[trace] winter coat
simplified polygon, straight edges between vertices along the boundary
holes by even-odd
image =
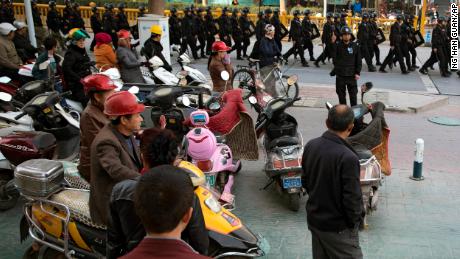
[[[117,58],[112,46],[108,44],[102,44],[94,47],[94,54],[95,58],[96,66],[99,69],[103,67],[104,70],[111,68],[117,67]]]
[[[13,40],[16,50],[18,54],[24,62],[31,59],[35,59],[36,57],[35,55],[38,51],[38,49],[32,46],[27,36],[24,36],[18,33],[16,33],[14,38]]]
[[[40,70],[39,68],[40,64],[41,64],[49,59],[48,55],[48,51],[43,51],[38,57],[33,67],[32,72],[33,77],[37,80],[47,80],[49,77],[48,73],[48,69]],[[61,64],[62,66],[62,57],[56,54],[54,54],[54,58],[56,65],[56,70],[59,75],[62,71]]]
[[[260,68],[262,68],[266,66],[271,65],[275,62],[275,57],[280,56],[281,54],[280,50],[274,39],[270,39],[266,37],[263,37],[260,41],[259,49],[260,63]]]
[[[209,65],[209,71],[213,84],[213,91],[220,92],[224,92],[226,87],[228,89],[226,90],[232,89],[231,83],[233,75],[233,68],[231,64],[224,64],[223,61],[218,59],[217,56],[213,56]],[[230,75],[230,77],[227,83],[221,77],[221,72],[223,71],[226,70]]]
[[[125,47],[119,46],[116,52],[118,63],[120,70],[121,78],[124,83],[145,83],[143,76],[140,69],[141,64],[138,59],[135,53],[130,49]]]
[[[90,101],[84,111],[82,112],[80,122],[80,159],[78,169],[80,173],[87,182],[90,182],[91,174],[91,145],[94,139],[99,132],[109,121],[106,116],[101,109],[94,105]]]
[[[72,44],[69,47],[65,54],[63,63],[62,67],[64,79],[66,85],[69,90],[76,91],[83,91],[83,86],[80,82],[81,79],[91,74],[90,67],[90,59],[85,49]]]
[[[362,67],[362,59],[359,46],[357,43],[353,42],[346,44],[342,41],[338,41],[331,45],[331,56],[333,60],[335,74],[338,76],[342,76],[353,77],[360,74]]]
[[[156,41],[151,38],[148,38],[144,44],[144,46],[143,51],[146,56],[146,59],[149,60],[153,57],[156,56],[160,58],[163,62],[164,63],[163,68],[164,68],[170,72],[172,71],[172,68],[167,61],[163,55],[162,50],[163,52],[163,47],[160,42]]]
[[[109,123],[103,127],[95,137],[91,146],[91,163],[90,196],[89,205],[91,218],[95,223],[107,225],[109,214],[109,202],[113,187],[117,183],[127,179],[133,179],[140,175],[139,171],[142,167],[140,159],[140,151],[133,136],[126,137],[117,131],[116,128]],[[133,148],[129,148],[128,141],[130,141]]]
[[[13,41],[9,40],[6,36],[0,36],[0,71],[2,68],[13,69],[19,69],[19,65],[21,64],[21,61],[18,54],[17,54]]]

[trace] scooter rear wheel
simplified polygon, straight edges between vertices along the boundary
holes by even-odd
[[[298,193],[290,193],[292,194],[288,194],[289,203],[288,204],[290,210],[294,211],[298,211],[300,207],[300,194]]]

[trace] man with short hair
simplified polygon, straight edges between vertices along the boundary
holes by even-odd
[[[145,41],[144,46],[142,50],[143,55],[145,55],[146,59],[149,60],[154,57],[156,56],[162,60],[163,64],[163,68],[171,72],[172,71],[172,67],[170,65],[167,61],[162,53],[163,49],[163,47],[161,43],[162,33],[162,28],[160,25],[156,24],[151,26],[150,30],[151,34],[150,38],[149,38]]]
[[[328,258],[363,258],[359,242],[358,228],[364,215],[362,195],[360,184],[360,166],[357,154],[346,140],[353,128],[354,115],[352,109],[345,105],[336,105],[330,109],[326,123],[328,130],[320,137],[309,141],[305,147],[302,162],[303,174],[302,179],[303,185],[309,196],[306,206],[308,227],[312,235],[313,259]]]
[[[188,174],[184,172],[180,169],[171,165],[164,165],[152,169],[141,177],[137,185],[134,197],[134,201],[136,212],[146,230],[147,235],[135,249],[122,258],[128,259],[149,258],[178,258],[197,259],[208,258],[197,253],[186,243],[181,240],[181,233],[185,229],[191,218],[193,213],[193,207],[194,192],[193,185]]]

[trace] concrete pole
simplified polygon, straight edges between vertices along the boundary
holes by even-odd
[[[286,5],[285,0],[280,0],[280,14],[283,14],[286,10]]]
[[[37,47],[37,44],[35,34],[34,23],[33,19],[32,12],[31,0],[24,0],[25,10],[26,17],[26,21],[28,26],[28,29],[29,39],[32,46]]]
[[[326,17],[327,9],[327,0],[324,0],[323,3],[324,8],[323,13],[323,17]]]

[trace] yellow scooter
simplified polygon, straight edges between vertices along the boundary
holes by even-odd
[[[88,207],[89,189],[80,189],[65,187],[60,187],[47,193],[42,188],[40,193],[35,189],[38,185],[30,181],[36,181],[24,176],[30,174],[52,176],[53,180],[47,182],[45,189],[50,189],[63,172],[62,181],[68,185],[86,188],[90,186],[78,177],[78,172],[68,163],[63,167],[61,162],[43,159],[28,161],[18,166],[15,171],[15,180],[20,192],[28,201],[24,206],[24,216],[21,221],[21,240],[25,240],[29,234],[38,244],[62,253],[68,258],[105,258],[106,226],[94,224],[91,220]],[[199,199],[201,205],[206,227],[209,232],[210,245],[208,255],[215,258],[242,257],[256,257],[263,256],[269,248],[267,242],[261,237],[252,233],[237,216],[220,205],[211,190],[204,187],[205,181],[205,174],[194,165],[183,160],[179,166],[188,172],[195,187],[195,192]]]

